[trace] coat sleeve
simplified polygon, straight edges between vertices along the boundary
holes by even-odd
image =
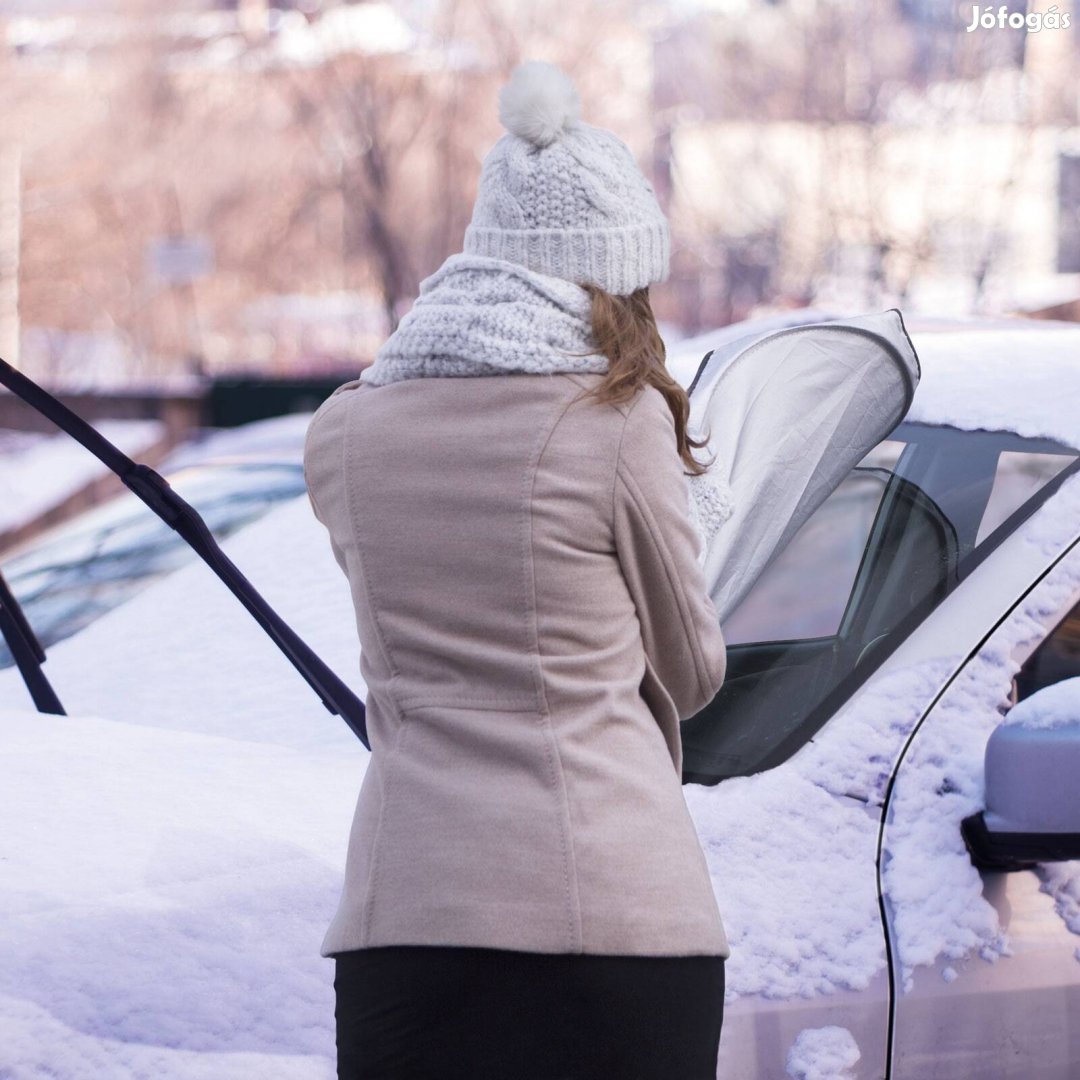
[[[709,597],[699,559],[702,543],[690,520],[688,477],[678,453],[673,415],[662,394],[649,386],[633,404],[625,423],[617,460],[613,490],[615,547],[626,581],[637,609],[646,656],[677,709],[680,721],[693,715],[711,701],[724,681],[726,670],[726,647],[715,607]]]
[[[359,382],[355,380],[335,390],[316,410],[311,419],[305,434],[303,453],[303,472],[307,494],[314,517],[327,529],[332,554],[344,573],[348,573],[346,555],[335,534],[335,528],[340,528],[340,514],[330,514],[320,507],[318,500],[325,493],[332,508],[340,509],[344,495],[344,478],[341,473],[341,440],[345,437],[341,427],[342,411],[339,405],[341,392],[356,388]]]

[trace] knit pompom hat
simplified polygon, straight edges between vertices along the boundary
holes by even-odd
[[[499,94],[499,117],[507,131],[490,150],[483,163],[475,207],[464,237],[464,252],[504,259],[545,274],[599,287],[612,294],[625,295],[669,276],[670,231],[651,184],[639,169],[628,147],[613,132],[581,122],[578,92],[569,77],[557,67],[539,60],[519,64]]]

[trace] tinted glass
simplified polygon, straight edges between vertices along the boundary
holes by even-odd
[[[1014,704],[1055,683],[1080,676],[1080,604],[1076,604],[1065,616],[1052,632],[1032,653],[1014,679]]]
[[[774,767],[802,746],[920,621],[1080,465],[1077,450],[1046,440],[1027,440],[1010,433],[904,424],[867,456],[807,522],[727,620],[728,670],[724,686],[710,705],[683,724],[684,782],[709,783]]]
[[[45,648],[73,634],[165,574],[197,557],[193,549],[133,494],[125,494],[44,535],[28,549],[4,561],[2,573],[41,645]],[[297,497],[306,490],[301,463],[257,463],[195,466],[168,475],[169,484],[198,511],[219,541],[286,499]],[[6,642],[0,636],[0,669],[15,662]]]
[[[888,439],[872,451],[819,509],[763,573],[754,589],[729,617],[723,628],[727,645],[757,641],[812,637],[837,633],[884,489],[884,479],[895,465],[904,443]],[[814,588],[807,588],[806,567],[816,567]]]

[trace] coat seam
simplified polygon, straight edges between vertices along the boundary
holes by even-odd
[[[393,678],[400,678],[400,673],[385,636],[363,561],[359,540],[359,532],[352,486],[348,482],[348,478],[353,469],[355,440],[349,438],[348,423],[341,434],[342,444],[342,484],[345,491],[349,523],[352,529],[354,545],[357,555],[358,571],[362,579],[364,594],[376,633],[376,637],[380,651],[391,672]]]
[[[560,808],[562,819],[561,837],[567,905],[568,927],[571,949],[578,952],[583,948],[581,910],[568,790],[546,692],[543,657],[540,643],[533,532],[534,517],[533,502],[540,463],[554,433],[570,408],[571,402],[564,402],[537,450],[530,469],[525,472],[523,486],[523,515],[524,519],[523,570],[531,590],[529,609],[536,662],[534,671],[541,708],[541,721],[545,729],[546,752],[549,775],[557,795],[561,795]]]
[[[612,527],[614,531],[615,497],[619,479],[622,479],[635,504],[647,519],[649,526],[649,537],[661,557],[672,593],[676,599],[685,635],[689,642],[699,683],[699,689],[704,691],[704,699],[708,702],[714,695],[714,690],[708,675],[708,665],[701,649],[692,618],[688,609],[682,583],[672,569],[674,561],[669,550],[663,543],[663,535],[650,508],[640,492],[629,466],[622,460],[622,448],[631,412],[645,399],[649,389],[644,388],[627,411],[616,457],[612,489]],[[626,482],[632,480],[633,487]]]
[[[527,703],[519,699],[501,699],[493,697],[455,697],[451,700],[437,695],[403,697],[398,703],[403,711],[436,706],[446,710],[462,709],[476,711],[493,711],[509,713],[524,713],[536,711],[536,695],[534,694]]]
[[[610,512],[609,518],[612,538],[615,538],[616,496],[622,448],[631,410],[624,416],[624,421],[620,431],[620,436],[614,459],[611,489]]]
[[[615,508],[617,483],[622,455],[622,449],[631,414],[645,397],[647,390],[642,389],[626,410],[615,455],[612,482],[611,519],[612,534],[614,537]]]
[[[362,911],[360,931],[360,940],[363,946],[371,940],[371,928],[381,866],[379,855],[381,850],[380,841],[386,815],[386,809],[390,802],[391,794],[394,789],[391,781],[395,771],[389,766],[389,762],[395,762],[403,747],[406,732],[413,726],[399,723],[395,735],[392,751],[387,756],[389,760],[381,781],[382,789],[379,801],[379,811],[371,844],[370,854],[371,866]]]
[[[323,420],[334,408],[333,402],[337,392],[336,390],[323,401],[313,415],[306,429],[302,454],[302,471],[306,490],[315,516],[318,521],[325,525],[325,520],[320,511],[308,478],[307,453],[316,419]]]
[[[372,917],[381,867],[379,839],[382,833],[391,791],[393,771],[392,764],[401,745],[406,725],[392,692],[388,692],[386,696],[388,706],[397,722],[392,751],[388,754],[382,778],[382,792],[378,802],[378,813],[370,849],[370,866],[359,931],[360,941],[365,943],[370,939]],[[360,548],[355,502],[348,478],[352,471],[355,440],[349,439],[349,426],[347,422],[340,436],[342,440],[341,458],[342,482],[346,495],[346,503],[356,556],[357,571],[362,581],[364,593],[379,649],[394,679],[399,678],[399,672],[384,635]]]

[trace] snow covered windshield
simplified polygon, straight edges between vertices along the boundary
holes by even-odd
[[[902,640],[958,585],[990,551],[1023,522],[1080,464],[1076,450],[1053,440],[1024,438],[1011,432],[974,430],[907,422],[871,451],[808,520],[724,623],[729,669],[722,689],[710,705],[683,724],[684,782],[712,784],[731,776],[748,775],[780,764],[808,740]]]
[[[126,492],[35,539],[3,562],[3,573],[42,645],[46,648],[69,637],[146,588],[150,583],[197,558],[192,548],[134,495]],[[300,461],[220,461],[167,470],[169,484],[198,510],[219,542],[283,502],[306,491]],[[0,670],[15,662],[7,642],[0,636]]]

